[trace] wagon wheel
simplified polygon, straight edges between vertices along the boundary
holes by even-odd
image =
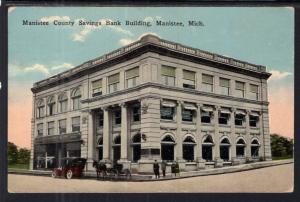
[[[52,177],[55,178],[57,177],[57,175],[56,171],[53,171],[51,174]]]
[[[66,178],[69,179],[71,179],[73,175],[73,174],[72,170],[68,170],[66,174]]]

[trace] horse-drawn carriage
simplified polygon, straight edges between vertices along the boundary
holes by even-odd
[[[113,163],[112,167],[110,168],[107,167],[105,163],[101,162],[94,161],[93,164],[93,166],[96,170],[97,175],[97,179],[99,179],[101,177],[103,179],[109,178],[110,179],[114,179],[122,177],[130,178],[131,176],[131,174],[130,169],[123,169],[123,165],[121,164]]]

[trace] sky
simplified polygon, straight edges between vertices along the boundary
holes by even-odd
[[[252,63],[266,66],[268,72],[273,73],[268,82],[270,125],[270,132],[293,138],[294,134],[294,34],[294,9],[289,7],[230,8],[222,7],[164,7],[138,7],[134,8],[124,7],[100,7],[96,8],[88,7],[66,7],[62,8],[56,7],[10,7],[8,13],[8,103],[8,139],[21,147],[30,148],[32,108],[32,93],[30,89],[35,82],[69,69],[121,47],[137,40],[144,34],[149,33],[155,34],[161,38],[204,50],[216,53]],[[105,20],[120,21],[122,26],[78,26],[79,20],[86,21],[104,22]],[[185,23],[185,27],[167,27],[155,26],[156,20],[169,21],[179,21]],[[124,26],[125,20],[133,21],[140,20],[153,23],[151,27],[141,26]],[[23,25],[23,20],[34,21],[48,21],[50,26],[32,25]],[[62,22],[75,21],[74,26],[53,26],[54,19]],[[205,26],[186,26],[189,20],[201,21]]]

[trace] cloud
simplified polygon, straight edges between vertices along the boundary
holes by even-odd
[[[292,73],[288,72],[281,72],[277,70],[271,70],[270,73],[272,74],[269,80],[269,81],[272,80],[280,80],[288,76],[292,75]]]
[[[70,17],[68,16],[44,16],[46,17],[42,17],[40,20],[40,21],[47,22],[52,22],[56,20],[59,21],[70,21]]]
[[[69,63],[64,63],[60,65],[58,65],[51,67],[51,70],[68,69],[75,67],[71,64]]]
[[[24,72],[39,72],[47,75],[48,73],[49,75],[49,70],[43,65],[39,64],[35,64],[32,66],[26,67],[24,68]]]
[[[137,39],[123,38],[119,40],[119,44],[123,46],[124,46],[139,40],[143,37],[149,34],[159,37],[159,35],[153,32],[148,32],[141,34]]]
[[[102,29],[106,23],[106,21],[113,21],[109,19],[99,19],[99,20],[93,23],[93,25],[82,25],[85,27],[77,33],[74,33],[72,36],[72,40],[75,41],[80,42],[84,42],[89,34],[94,31]],[[131,32],[128,30],[124,29],[119,26],[111,25],[110,25],[105,26],[105,27],[114,31],[115,32],[131,36],[133,36],[132,32]],[[75,21],[77,25],[80,20],[87,22],[85,19],[81,18],[82,19],[76,19]]]
[[[17,7],[9,7],[8,10],[8,14],[12,13],[16,8]]]

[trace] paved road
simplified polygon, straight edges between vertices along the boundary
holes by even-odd
[[[50,177],[20,175],[8,174],[8,192],[25,193],[78,193],[112,193],[129,192],[133,193],[156,192],[289,192],[293,191],[294,177],[294,163],[276,166],[241,172],[226,174],[196,177],[161,181],[139,182],[126,182],[104,181],[98,181],[94,179],[73,179],[69,180],[63,179],[54,179]]]

